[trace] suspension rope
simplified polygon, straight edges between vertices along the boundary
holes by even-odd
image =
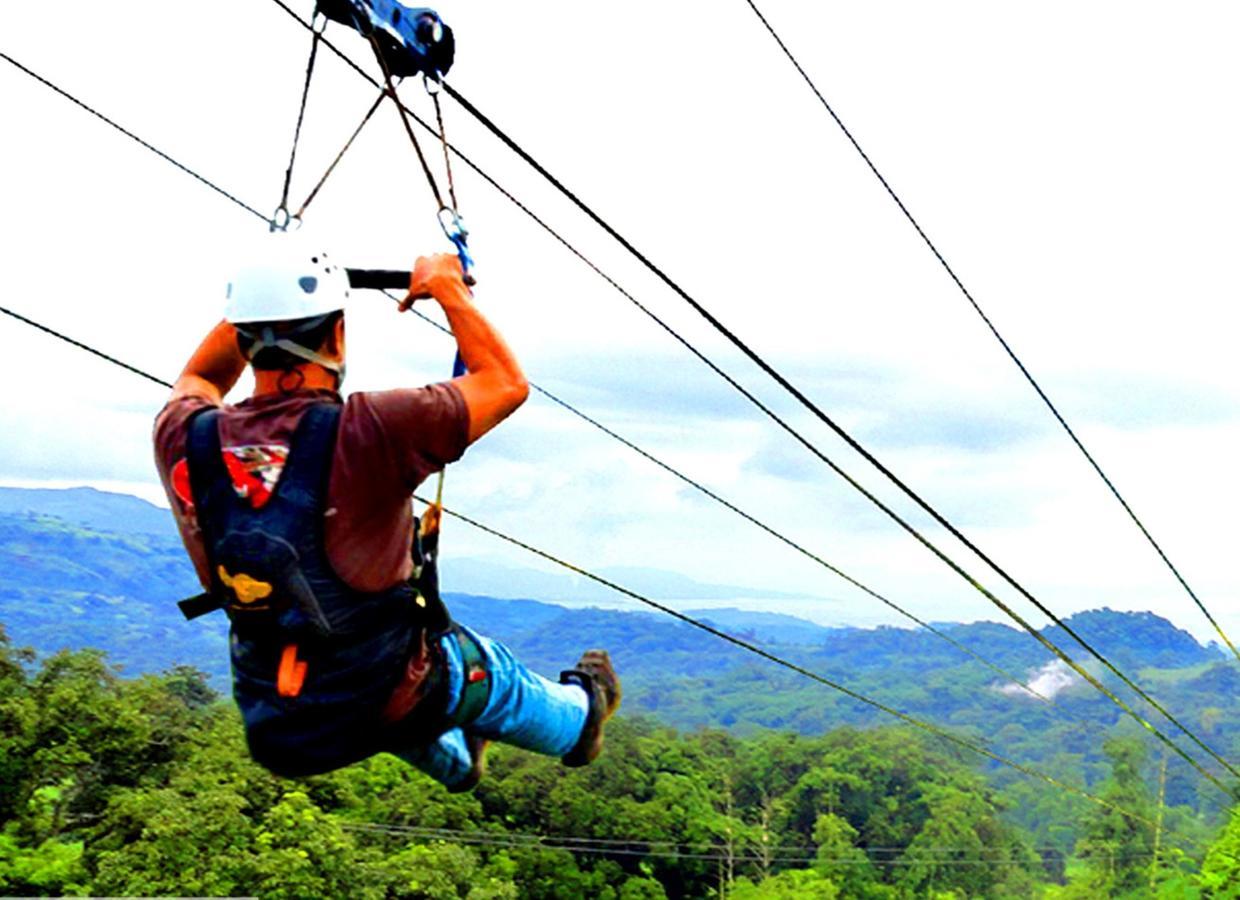
[[[719,369],[686,341],[669,328],[667,325],[662,326],[666,329],[680,340],[705,362],[726,379],[776,421],[786,430],[807,446],[813,452],[834,469],[866,496],[870,499],[896,521],[928,547],[946,563],[966,579],[966,580],[990,599],[1023,627],[1037,640],[1057,655],[1092,685],[1115,703],[1129,715],[1137,721],[1166,745],[1184,759],[1191,765],[1201,774],[1230,796],[1232,796],[1232,792],[1221,783],[1217,778],[1207,771],[1195,760],[1187,754],[1153,725],[1139,715],[1113,693],[1107,689],[1095,678],[1077,664],[1044,636],[1038,632],[1028,623],[1017,615],[1005,605],[996,597],[983,587],[936,547],[923,537],[902,519],[852,479],[848,476],[831,461],[823,455],[796,432],[771,411],[760,403],[753,395],[746,391],[737,383]],[[1159,704],[1134,684],[1108,661],[1086,644],[1069,628],[1050,612],[1043,607],[1029,595],[1030,599],[1067,632],[1072,635],[1075,639],[1089,650],[1113,672],[1121,678],[1127,684],[1135,690],[1178,727],[1186,735],[1195,743],[1216,759],[1225,767],[1234,774],[1238,774],[1234,768],[1210,748],[1194,734],[1186,728]],[[113,125],[128,135],[175,164],[180,168],[185,168],[166,155],[147,144],[111,121],[96,113],[101,118]],[[312,29],[312,26],[304,22],[283,3],[282,0],[273,0],[296,20],[305,27]],[[233,200],[265,221],[268,221],[261,214],[237,200],[233,197],[220,189],[216,188],[217,191]],[[340,51],[333,47],[332,50],[343,58],[347,59]],[[403,111],[404,109],[403,104],[400,104],[398,98],[394,98]],[[209,184],[194,172],[189,173]],[[351,63],[356,70],[360,72],[360,68]],[[323,39],[323,43],[327,43],[330,48],[331,43]],[[64,93],[61,89],[56,88],[57,92]],[[972,545],[965,541],[966,545],[972,547]],[[9,57],[4,57],[10,61],[13,61]],[[18,66],[28,72],[24,67]],[[50,86],[55,87],[47,82],[46,83]],[[429,127],[424,124],[419,121],[425,127]],[[980,552],[973,548],[981,556]],[[448,91],[452,92],[450,86]],[[84,107],[93,112],[88,107]],[[40,78],[39,81],[45,81]],[[408,125],[408,119],[405,124]],[[839,428],[832,423],[834,427]],[[877,464],[877,460],[873,461]],[[960,536],[962,540],[964,536]]]
[[[1012,361],[1127,514],[1234,655],[1240,662],[1240,652],[1123,496],[1015,352],[904,203],[870,158],[753,0],[744,0],[749,6],[871,171],[961,292]]]
[[[45,78],[31,70],[1,50],[0,58],[92,115],[200,182],[238,206],[265,222],[269,221],[268,217],[201,175],[154,146]]]
[[[297,120],[280,202],[272,221],[272,229],[285,227],[289,224],[288,205],[289,194],[296,156],[319,45],[321,37],[321,30],[312,18],[311,26],[312,40]],[[319,15],[316,7],[315,17]],[[326,23],[325,17],[323,23],[324,27]]]
[[[384,89],[372,104],[360,123],[353,132],[301,205],[292,218],[301,219],[308,208],[337,167],[382,103],[389,96]]]
[[[467,100],[445,82],[445,91],[475,118],[547,180],[692,307],[724,337],[936,521],[1111,672],[1187,736],[1196,745],[1239,779],[1240,771],[1186,727],[1158,701],[1114,665],[956,527],[847,432],[839,424],[612,227]],[[816,448],[766,406],[692,347],[693,353],[828,466],[1009,617],[1130,716],[1227,793],[1234,794],[1148,721],[996,596],[901,517]]]
[[[430,168],[410,121],[410,115],[405,106],[400,100],[391,72],[373,28],[363,32],[368,37],[376,59],[381,67],[387,94],[391,97],[399,112],[403,126],[415,151],[428,184],[438,208],[442,209],[445,205],[437,182]]]
[[[460,209],[455,189],[451,158],[442,112],[441,102],[439,97],[441,82],[438,78],[432,80],[428,77],[426,81],[427,90],[432,98],[438,129],[438,134],[443,153],[449,195],[452,211],[459,213]]]

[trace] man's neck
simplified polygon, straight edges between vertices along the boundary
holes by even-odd
[[[338,378],[336,374],[316,364],[308,363],[289,370],[255,370],[255,385],[252,395],[254,397],[297,389],[318,389],[337,390]]]

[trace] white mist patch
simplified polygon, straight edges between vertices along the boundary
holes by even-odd
[[[1058,659],[1050,662],[1038,669],[1027,683],[1031,690],[1049,699],[1053,699],[1058,693],[1083,681],[1066,663]],[[1000,693],[1011,696],[1033,697],[1022,687],[1014,684],[1007,684],[998,688]]]

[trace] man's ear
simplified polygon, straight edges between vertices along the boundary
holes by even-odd
[[[331,331],[327,336],[326,345],[324,349],[331,354],[343,356],[345,344],[345,328],[344,317],[340,316],[336,321]]]

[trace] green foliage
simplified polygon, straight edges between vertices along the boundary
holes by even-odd
[[[1240,820],[1234,819],[1199,866],[1190,839],[1207,837],[1203,822],[1184,804],[1164,809],[1167,830],[1190,840],[1164,841],[1154,862],[1151,827],[1019,780],[1003,784],[939,742],[909,729],[839,730],[813,738],[770,732],[743,738],[712,729],[684,735],[645,719],[618,719],[609,726],[607,751],[593,766],[571,771],[553,760],[502,746],[492,748],[489,775],[474,794],[452,795],[393,756],[381,755],[326,776],[296,781],[277,779],[248,759],[237,713],[211,693],[202,674],[184,668],[136,679],[121,679],[98,651],[62,652],[38,663],[0,638],[0,768],[9,775],[0,794],[0,892],[11,894],[186,895],[300,897],[637,900],[696,897],[901,899],[918,897],[1237,897]],[[1116,805],[1153,819],[1148,763],[1132,742],[1109,742],[1110,773],[1076,772]],[[1018,827],[1013,809],[1028,804],[1041,832],[1056,838],[1046,846]],[[1056,871],[1055,854],[1076,848],[1065,873]],[[1064,754],[1065,765],[1082,766],[1082,757]]]
[[[1240,897],[1240,807],[1233,813],[1227,826],[1205,856],[1201,869],[1199,884],[1205,896],[1211,898],[1227,898],[1233,900]]]
[[[1133,741],[1109,740],[1104,748],[1112,763],[1112,775],[1100,790],[1100,798],[1111,805],[1110,809],[1095,805],[1086,818],[1085,832],[1077,844],[1077,855],[1086,862],[1085,872],[1080,882],[1085,889],[1099,896],[1118,896],[1134,892],[1148,885],[1148,874],[1153,851],[1154,831],[1150,824],[1155,814],[1149,790],[1141,780],[1140,771],[1144,756],[1142,746]]]
[[[756,883],[743,880],[735,885],[728,895],[733,900],[836,900],[850,895],[841,893],[840,887],[826,876],[815,870],[794,869],[785,871]]]

